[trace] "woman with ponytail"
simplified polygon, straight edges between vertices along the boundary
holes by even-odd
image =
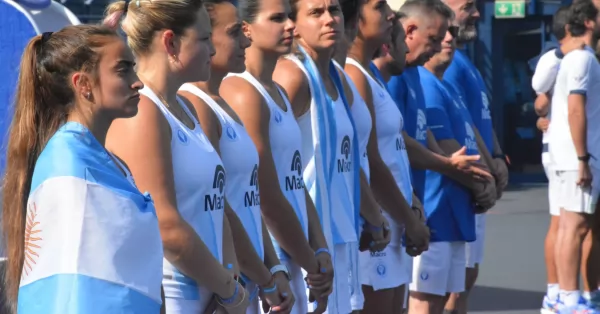
[[[162,247],[154,207],[150,196],[139,192],[126,166],[104,148],[107,131],[115,119],[132,117],[138,113],[139,91],[143,86],[134,72],[134,57],[122,39],[111,29],[102,26],[80,25],[67,27],[55,33],[45,33],[30,40],[23,54],[15,102],[15,110],[10,132],[6,173],[4,183],[3,214],[8,250],[8,262],[5,291],[14,311],[25,314],[44,313],[54,314],[101,313],[159,313],[161,301],[161,283]]]
[[[288,279],[284,277],[278,278],[269,271],[280,263],[261,215],[261,205],[260,190],[268,188],[258,186],[258,173],[259,157],[255,146],[240,119],[220,95],[219,90],[223,79],[229,72],[242,73],[245,69],[244,51],[251,43],[242,31],[242,24],[235,6],[227,0],[205,0],[204,4],[210,16],[212,28],[212,39],[216,52],[211,61],[211,75],[208,81],[187,83],[180,88],[180,94],[192,103],[198,114],[203,130],[221,156],[227,175],[227,182],[225,192],[227,199],[233,210],[228,216],[232,225],[239,220],[242,226],[241,233],[247,233],[251,241],[245,244],[236,237],[235,246],[242,274],[246,281],[246,286],[251,295],[247,314],[260,314],[258,296],[262,298],[265,310],[271,308],[273,312],[289,313],[294,302]]]
[[[208,80],[210,73],[210,58],[215,53],[210,38],[211,28],[209,16],[201,1],[191,0],[137,0],[133,2],[116,1],[109,5],[105,22],[114,28],[120,24],[138,62],[137,73],[145,85],[140,101],[138,114],[131,119],[116,121],[110,128],[107,139],[107,147],[122,159],[131,169],[141,190],[150,192],[153,196],[164,248],[163,283],[167,313],[204,313],[214,299],[226,313],[245,313],[250,297],[240,278],[228,217],[224,213],[228,206],[225,198],[226,178],[223,163],[200,126],[194,107],[176,94],[183,83]]]
[[[242,21],[242,32],[252,42],[246,50],[246,73],[231,73],[223,82],[220,88],[220,94],[231,107],[244,125],[258,152],[259,158],[258,179],[261,191],[261,210],[281,264],[271,268],[271,272],[281,281],[288,279],[296,301],[291,313],[296,314],[307,314],[306,282],[311,288],[326,292],[330,289],[333,278],[333,271],[327,245],[318,216],[307,193],[302,176],[303,163],[301,134],[284,91],[271,79],[278,57],[290,52],[294,27],[289,17],[290,9],[286,0],[239,0],[238,6]],[[302,268],[308,273],[305,281],[303,277]]]

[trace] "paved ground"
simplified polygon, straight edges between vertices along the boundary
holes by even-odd
[[[487,220],[486,249],[484,261],[480,271],[480,276],[470,299],[469,313],[502,314],[512,313],[525,314],[538,313],[546,287],[543,254],[543,243],[549,220],[546,185],[542,184],[534,184],[513,187],[507,192],[488,216]]]

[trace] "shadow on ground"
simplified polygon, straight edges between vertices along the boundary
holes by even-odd
[[[514,191],[522,192],[534,189],[539,189],[545,185],[540,183],[535,183],[517,184],[511,183],[506,187],[505,192],[516,192]]]
[[[542,292],[529,291],[514,289],[501,288],[481,286],[475,286],[472,291],[469,297],[469,312],[484,312],[531,310],[535,310],[540,308],[544,293]]]

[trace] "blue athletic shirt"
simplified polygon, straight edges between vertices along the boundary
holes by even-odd
[[[455,53],[454,58],[451,64],[444,74],[444,80],[448,82],[458,94],[462,96],[465,103],[470,113],[474,124],[478,129],[489,152],[493,152],[493,128],[489,106],[489,102],[485,85],[480,73],[466,55],[464,51],[458,50]]]
[[[408,135],[427,147],[427,123],[425,101],[417,67],[408,67],[402,75],[392,77],[388,83],[388,89],[392,98],[400,110],[404,118],[405,128],[404,128]],[[420,200],[424,200],[425,188],[425,178],[426,174],[425,170],[417,169],[411,167],[413,189],[415,194]]]
[[[431,171],[426,171],[426,184],[425,197],[423,201],[428,226],[437,232],[431,234],[431,241],[435,242],[466,241],[475,241],[475,223],[474,204],[470,191],[451,179],[437,172]],[[437,140],[456,139],[459,144],[467,147],[467,154],[478,154],[477,145],[474,132],[471,123],[464,118],[464,114],[470,114],[459,98],[449,92],[446,87],[441,81],[425,68],[419,66],[420,79],[426,106],[426,112],[429,128]]]

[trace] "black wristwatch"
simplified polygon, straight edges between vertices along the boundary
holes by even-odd
[[[587,162],[590,160],[591,156],[589,153],[588,153],[583,156],[578,156],[578,160],[580,161]]]
[[[506,161],[506,155],[504,154],[494,154],[493,157],[494,159],[498,158],[504,161]]]

